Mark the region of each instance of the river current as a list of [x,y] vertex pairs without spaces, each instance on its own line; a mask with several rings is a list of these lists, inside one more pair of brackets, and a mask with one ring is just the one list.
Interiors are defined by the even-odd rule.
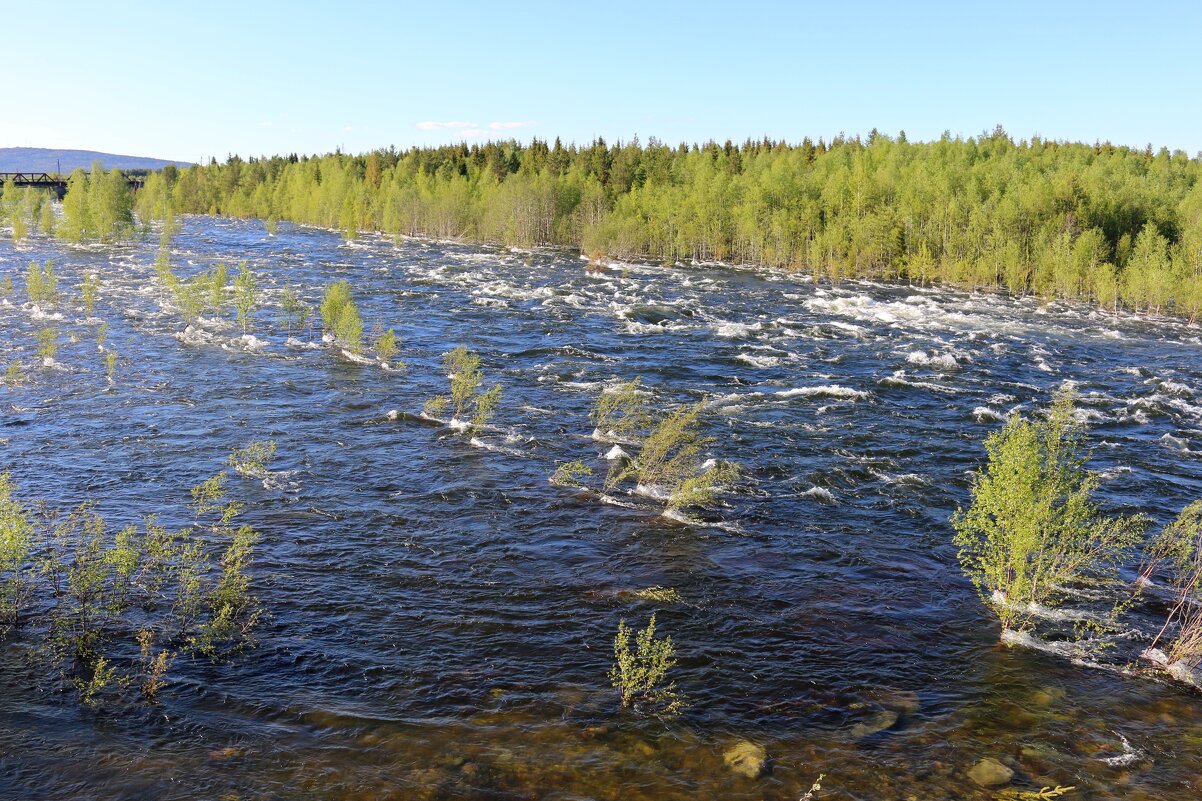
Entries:
[[[1183,799],[1202,793],[1202,697],[1187,688],[1124,672],[1125,653],[1100,666],[1078,665],[1054,649],[1000,647],[997,626],[957,565],[948,516],[968,498],[969,472],[984,460],[983,439],[1012,412],[1036,412],[1065,381],[1076,382],[1106,505],[1166,520],[1202,494],[1202,332],[1179,321],[1117,317],[1084,307],[856,281],[833,286],[799,276],[720,266],[611,265],[593,272],[571,254],[366,236],[347,244],[334,232],[284,225],[271,237],[260,222],[186,217],[171,256],[180,275],[246,259],[257,275],[263,302],[247,341],[228,314],[187,332],[154,279],[155,241],[76,248],[45,240],[0,245],[0,273],[13,275],[17,291],[0,305],[0,348],[28,365],[29,384],[0,391],[0,470],[10,470],[21,495],[68,507],[90,498],[113,524],[131,523],[154,511],[176,525],[190,487],[221,468],[230,450],[266,438],[279,448],[267,481],[238,477],[230,484],[262,538],[251,575],[268,616],[255,647],[224,666],[180,659],[157,703],[96,710],[35,687],[19,636],[0,644],[0,799],[797,799],[823,773],[821,799],[994,798],[965,777],[977,760],[992,756],[1015,768],[1014,788],[1075,785],[1068,799]],[[661,411],[705,398],[709,456],[738,463],[742,477],[705,522],[671,520],[644,497],[599,497],[547,482],[558,463],[581,459],[603,473],[608,445],[590,439],[589,411],[601,390],[639,375]],[[667,722],[622,711],[607,678],[619,618],[641,627],[654,611],[681,658],[673,674],[690,707]],[[395,328],[405,371],[348,361],[307,330],[289,342],[274,308],[285,285],[314,305],[334,280],[349,280],[366,325]],[[33,367],[37,320],[22,291],[26,263],[49,259],[68,298],[89,271],[101,277],[96,310],[120,359],[112,385],[78,299],[60,305],[58,367]],[[480,352],[487,377],[505,387],[500,411],[478,442],[418,417],[426,398],[447,391],[440,356],[459,343]],[[763,745],[769,760],[758,780],[731,771],[722,753],[740,739]],[[642,600],[635,593],[652,585],[678,590],[678,602]],[[1131,617],[1133,642],[1156,630],[1153,617]]]

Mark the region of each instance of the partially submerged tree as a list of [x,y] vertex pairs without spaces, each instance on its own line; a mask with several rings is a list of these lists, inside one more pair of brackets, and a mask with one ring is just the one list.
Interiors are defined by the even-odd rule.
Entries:
[[632,380],[604,390],[598,398],[590,416],[595,424],[593,438],[626,441],[637,441],[651,421],[647,408],[646,394],[641,385],[641,379],[637,377]]
[[486,391],[480,392],[485,381],[480,366],[480,356],[461,344],[443,356],[443,364],[450,382],[450,397],[432,399],[426,406],[427,411],[439,411],[450,407],[453,423],[476,428],[483,427],[492,416],[499,405],[502,389],[499,384]]
[[713,440],[702,435],[700,429],[700,416],[706,404],[702,401],[681,409],[661,419],[645,439],[637,455],[624,464],[617,462],[606,483],[612,488],[630,477],[636,481],[636,491],[666,500],[669,510],[711,504],[721,487],[733,481],[738,469],[732,464],[702,460],[704,450]]
[[1067,590],[1075,585],[1114,582],[1120,565],[1139,541],[1146,523],[1142,516],[1117,516],[1104,513],[1093,498],[1099,478],[1088,470],[1083,428],[1074,415],[1075,395],[1070,389],[1058,392],[1046,420],[1031,421],[1016,416],[986,440],[988,464],[974,474],[969,508],[957,510],[952,519],[961,565],[985,602],[1001,623],[1003,633],[1028,629],[1032,619],[1063,603]]
[[339,281],[327,287],[320,309],[324,329],[344,350],[357,355],[362,348],[363,323],[352,297],[349,282]]
[[1186,507],[1171,524],[1149,543],[1145,563],[1140,575],[1140,585],[1150,584],[1153,575],[1163,579],[1170,595],[1170,605],[1163,625],[1144,653],[1145,657],[1159,663],[1171,674],[1196,684],[1199,680],[1193,675],[1202,664],[1202,501],[1195,501]]
[[258,303],[256,282],[247,262],[243,261],[234,282],[234,306],[237,320],[245,334],[250,330],[253,315]]

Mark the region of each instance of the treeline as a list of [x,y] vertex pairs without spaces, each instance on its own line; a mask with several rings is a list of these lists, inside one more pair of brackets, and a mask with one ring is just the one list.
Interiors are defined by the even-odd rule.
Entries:
[[576,145],[504,142],[317,156],[241,159],[152,174],[137,197],[137,210],[143,221],[173,213],[203,213],[285,220],[340,229],[351,239],[363,230],[440,238],[492,241],[514,246],[555,245],[579,248],[589,256],[664,261],[729,261],[802,270],[831,279],[859,277],[995,289],[1096,302],[1100,305],[1198,316],[1202,309],[1202,162],[1183,153],[1041,140],[1016,142],[1000,129],[986,136],[918,143],[884,134],[793,144],[768,140],[671,147],[661,142]]

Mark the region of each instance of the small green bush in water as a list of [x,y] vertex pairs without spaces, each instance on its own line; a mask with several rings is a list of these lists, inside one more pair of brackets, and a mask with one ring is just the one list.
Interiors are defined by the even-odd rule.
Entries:
[[1119,566],[1142,537],[1146,522],[1141,516],[1107,516],[1092,499],[1099,480],[1088,468],[1082,426],[1074,416],[1075,395],[1070,389],[1058,392],[1047,418],[1036,422],[1016,417],[987,439],[988,464],[973,476],[970,507],[957,510],[952,519],[961,565],[990,609],[998,616],[1004,630],[1024,630],[1044,609],[1061,604],[1065,588],[1085,582],[1114,581]]
[[29,302],[41,306],[48,306],[55,305],[59,299],[57,288],[57,280],[52,263],[48,261],[44,265],[40,265],[35,262],[29,264],[26,275],[26,286]]
[[37,354],[43,359],[53,359],[56,355],[58,351],[58,334],[53,328],[47,327],[38,330],[35,335],[37,346]]
[[669,509],[680,509],[692,506],[703,506],[712,503],[721,487],[733,481],[738,475],[737,467],[728,463],[707,464],[701,457],[704,449],[713,440],[700,434],[700,415],[706,403],[702,401],[678,411],[662,419],[645,439],[637,456],[624,466],[616,464],[607,481],[610,488],[629,478],[634,478],[638,486],[649,492],[663,493]]
[[484,382],[479,355],[461,345],[444,355],[443,364],[450,381],[450,396],[445,400],[434,399],[426,405],[427,410],[450,408],[454,419],[461,421],[469,418],[471,426],[478,428],[484,426],[498,408],[502,392],[501,386],[497,385],[484,392],[479,391]]
[[258,302],[256,281],[247,263],[243,261],[234,282],[234,306],[236,314],[236,318],[244,333],[249,332],[253,315]]
[[641,379],[637,377],[631,381],[620,384],[613,388],[602,391],[590,415],[600,436],[628,440],[637,440],[651,421],[646,405],[645,396],[641,388]]
[[1171,593],[1172,600],[1163,625],[1149,646],[1149,651],[1167,639],[1164,651],[1167,658],[1166,668],[1182,667],[1191,672],[1202,666],[1202,501],[1195,501],[1186,507],[1171,524],[1150,542],[1140,576],[1142,587],[1155,572]]
[[614,664],[609,675],[613,686],[619,690],[622,708],[636,705],[654,713],[664,715],[676,715],[684,708],[685,700],[678,692],[674,683],[668,679],[668,673],[677,664],[671,636],[655,639],[656,617],[653,613],[646,628],[636,633],[633,651],[631,647],[632,630],[621,619],[614,643]]
[[327,287],[320,309],[324,329],[335,337],[340,346],[349,352],[358,354],[362,347],[363,323],[352,298],[349,284],[345,281],[339,281]]
[[291,338],[294,327],[299,331],[304,325],[310,314],[310,307],[301,300],[297,292],[288,286],[282,291],[280,301],[280,313],[285,324],[287,335]]
[[572,461],[561,464],[555,471],[549,479],[550,483],[560,486],[581,486],[581,479],[592,475],[592,469],[580,461]]
[[386,364],[390,363],[399,352],[399,340],[392,328],[390,328],[378,337],[375,344],[375,350],[379,359]]
[[45,663],[47,675],[76,690],[82,702],[94,704],[132,685],[151,700],[163,686],[176,653],[183,651],[218,659],[242,649],[262,614],[252,591],[249,572],[258,535],[251,527],[234,525],[242,506],[226,499],[226,474],[224,470],[192,490],[193,527],[171,532],[151,515],[143,524],[112,531],[87,501],[60,519],[44,503],[35,508],[46,510],[35,516],[15,499],[11,476],[0,473],[0,638],[13,625],[29,626],[41,633],[45,644],[35,652]]

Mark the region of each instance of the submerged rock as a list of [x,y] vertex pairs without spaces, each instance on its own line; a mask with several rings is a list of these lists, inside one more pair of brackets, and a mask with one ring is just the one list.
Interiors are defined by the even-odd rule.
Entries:
[[723,761],[734,772],[752,779],[760,777],[764,772],[766,765],[767,757],[766,750],[760,746],[745,740],[740,740],[727,749],[723,755]]
[[1003,786],[1009,783],[1013,777],[1014,771],[996,759],[992,758],[983,758],[968,771],[968,776],[973,782],[982,787],[990,788]]
[[850,736],[854,739],[859,740],[892,728],[900,718],[898,711],[891,709],[883,709],[855,724],[850,730]]

